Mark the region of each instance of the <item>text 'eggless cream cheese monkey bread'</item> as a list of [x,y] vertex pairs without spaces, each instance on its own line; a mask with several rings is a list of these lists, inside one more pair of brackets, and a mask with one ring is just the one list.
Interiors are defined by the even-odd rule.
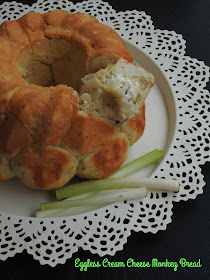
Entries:
[[0,28],[0,180],[7,180],[13,177],[17,177],[27,186],[44,190],[60,188],[64,185],[75,175],[89,179],[104,178],[117,170],[123,163],[127,156],[129,146],[136,142],[142,136],[145,125],[145,99],[154,83],[153,75],[133,63],[133,59],[119,35],[111,28],[98,22],[95,18],[89,15],[79,13],[75,14],[60,10],[56,10],[45,14],[31,12],[16,21],[8,21],[3,23]]

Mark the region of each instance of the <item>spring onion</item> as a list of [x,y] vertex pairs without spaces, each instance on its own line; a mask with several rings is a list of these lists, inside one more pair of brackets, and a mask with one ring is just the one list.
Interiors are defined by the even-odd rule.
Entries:
[[108,204],[98,204],[96,205],[91,205],[75,207],[66,208],[58,209],[43,210],[39,210],[35,211],[35,217],[39,218],[56,217],[63,217],[72,216],[89,212],[103,207],[107,205]]
[[66,199],[61,201],[46,203],[42,203],[40,207],[41,209],[42,210],[57,209],[73,207],[84,206],[93,205],[104,204],[108,204],[121,201],[128,200],[139,199],[145,197],[147,193],[147,189],[144,187],[140,188],[133,189],[135,188],[125,189],[119,189],[121,190],[116,189],[99,191],[91,194],[91,195],[85,198],[75,199]]
[[156,149],[151,152],[144,155],[128,164],[120,168],[114,173],[107,177],[108,178],[114,178],[125,177],[138,171],[153,163],[162,158],[163,158],[163,154],[161,150]]
[[57,199],[64,199],[64,200],[55,202],[43,203],[40,206],[41,210],[35,211],[35,216],[40,218],[53,217],[62,217],[75,215],[89,212],[108,205],[112,203],[127,200],[131,200],[143,198],[147,195],[147,189],[165,191],[179,191],[180,185],[176,180],[166,179],[152,178],[126,177],[129,175],[159,160],[163,157],[163,151],[155,150],[124,166],[108,177],[100,180],[91,180],[69,185],[58,190],[56,192]]
[[138,188],[145,187],[148,189],[154,190],[173,191],[178,191],[179,189],[179,183],[175,180],[168,179],[150,178],[130,177],[127,177],[123,178],[118,178],[108,179],[96,180],[86,181],[71,185],[71,188],[67,189],[66,192],[59,193],[59,197],[57,193],[57,198],[60,199],[66,198],[68,197],[72,197],[86,193],[93,193],[98,191],[99,190],[104,191],[116,189],[134,188]]

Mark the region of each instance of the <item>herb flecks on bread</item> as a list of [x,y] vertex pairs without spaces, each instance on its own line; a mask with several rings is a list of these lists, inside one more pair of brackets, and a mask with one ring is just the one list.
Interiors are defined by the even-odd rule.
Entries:
[[115,64],[109,65],[104,69],[92,74],[86,75],[82,80],[83,83],[81,87],[80,96],[80,108],[86,111],[94,111],[101,117],[107,118],[114,121],[121,122],[127,120],[131,120],[134,116],[138,115],[140,109],[143,105],[147,95],[154,84],[154,77],[144,69],[122,59],[121,59]]

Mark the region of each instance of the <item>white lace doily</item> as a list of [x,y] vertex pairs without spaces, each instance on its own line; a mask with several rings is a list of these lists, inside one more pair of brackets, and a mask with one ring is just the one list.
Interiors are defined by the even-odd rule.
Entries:
[[85,214],[73,217],[49,219],[43,219],[13,216],[0,211],[0,259],[4,260],[25,250],[42,264],[47,264],[54,266],[59,263],[64,263],[73,253],[78,251],[78,246],[102,256],[107,255],[114,255],[116,251],[122,250],[127,238],[131,234],[131,230],[155,233],[160,230],[165,230],[171,219],[173,203],[182,200],[195,199],[197,195],[203,192],[204,181],[199,164],[203,164],[210,159],[209,146],[209,123],[210,117],[209,106],[210,96],[208,91],[204,89],[209,78],[209,68],[204,63],[185,55],[185,42],[182,37],[173,31],[159,30],[154,28],[151,18],[143,12],[136,11],[136,10],[117,13],[108,3],[101,1],[86,1],[75,4],[65,0],[61,1],[40,0],[31,6],[13,2],[0,5],[1,22],[16,19],[31,11],[42,13],[59,8],[73,13],[78,12],[90,13],[100,21],[114,28],[124,39],[128,40],[153,58],[168,78],[174,93],[177,105],[177,127],[173,142],[164,160],[152,176],[177,178],[183,186],[178,193],[149,193],[148,197],[143,200],[132,203],[120,203]]

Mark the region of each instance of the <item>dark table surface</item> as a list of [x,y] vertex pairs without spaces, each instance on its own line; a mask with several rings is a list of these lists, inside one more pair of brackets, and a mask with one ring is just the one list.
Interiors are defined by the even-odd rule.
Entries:
[[[102,262],[103,258],[81,249],[64,265],[58,265],[54,268],[47,266],[42,266],[24,251],[24,252],[6,260],[5,262],[0,261],[0,279],[6,280],[21,279],[89,279],[93,278],[98,279],[177,279],[210,279],[210,222],[209,218],[210,210],[209,204],[210,186],[210,162],[202,166],[202,171],[206,184],[204,188],[204,194],[198,196],[195,200],[191,200],[174,204],[172,222],[165,231],[161,231],[154,235],[150,233],[146,234],[133,232],[129,238],[122,251],[116,253],[115,256],[105,256],[111,261],[117,262],[122,261],[126,262],[128,258],[132,258],[136,261],[151,261],[152,258],[156,258],[161,261],[169,260],[178,262],[180,258],[185,258],[190,261],[196,261],[201,260],[202,268],[180,268],[175,272],[170,268],[90,268],[85,272],[80,272],[78,268],[75,268],[75,259],[79,258],[83,261],[89,260]],[[210,65],[209,47],[210,37],[210,23],[209,19],[210,3],[208,0],[165,0],[161,1],[153,0],[143,0],[139,1],[129,0],[125,1],[109,0],[108,2],[118,11],[122,11],[135,9],[140,11],[144,11],[151,16],[156,28],[162,29],[173,30],[178,33],[182,34],[187,43],[186,54],[190,56],[204,61],[206,65]],[[36,1],[23,0],[19,2],[31,4]],[[0,5],[4,2],[0,0]],[[71,1],[75,3],[79,1]]]

